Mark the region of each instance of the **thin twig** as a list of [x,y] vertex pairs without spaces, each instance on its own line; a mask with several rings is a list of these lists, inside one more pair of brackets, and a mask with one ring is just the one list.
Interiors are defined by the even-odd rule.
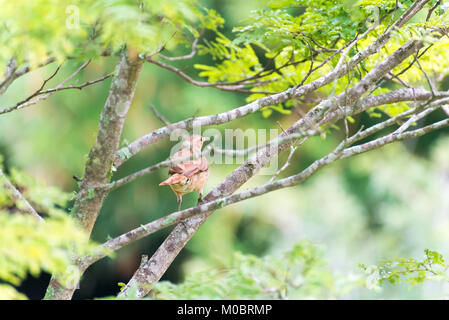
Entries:
[[449,102],[449,98],[445,98],[447,99],[438,100],[432,103],[430,103],[430,101],[423,106],[418,109],[424,109],[424,111],[417,113],[413,114],[410,118],[395,131],[395,133],[401,133],[408,129],[412,124],[419,120],[423,118],[440,107],[442,103],[444,103]]
[[34,68],[33,69],[29,66],[25,67],[21,69],[17,70],[16,60],[14,58],[9,61],[5,75],[2,81],[0,81],[0,95],[2,95],[15,80],[25,74],[36,69],[47,65],[55,61],[55,59],[53,58],[49,58],[45,61],[39,64]]
[[414,65],[416,61],[424,55],[433,45],[434,44],[431,44],[423,50],[419,55],[414,55],[414,58],[410,64],[402,70],[396,74],[392,74],[396,77],[401,75],[407,71]]
[[192,43],[191,51],[192,52],[188,54],[183,56],[173,57],[169,57],[159,53],[158,56],[165,60],[170,61],[174,61],[185,60],[193,58],[197,52],[196,47],[200,38],[199,36],[197,39],[196,37]]
[[[0,169],[0,178],[3,182],[3,187],[11,192],[11,196],[19,210],[24,213],[30,214],[36,218],[41,221],[45,221],[44,220],[31,205],[18,189],[11,183],[4,173],[2,169]],[[25,206],[23,209],[22,206],[18,205],[19,202],[24,204]]]
[[[131,287],[136,290],[136,297],[140,298],[146,295],[150,290],[148,285],[159,280],[183,247],[185,246],[199,228],[213,212],[213,209],[200,214],[194,218],[187,220],[175,227],[171,233],[166,239],[144,267],[138,269],[120,294],[120,296],[126,296]],[[423,8],[422,7],[430,0],[417,0],[410,7],[392,26],[389,30],[381,35],[370,45],[364,50],[359,52],[349,60],[347,65],[305,85],[299,88],[293,93],[289,90],[282,94],[287,94],[287,100],[295,97],[299,97],[316,90],[318,88],[330,83],[358,65],[362,61],[369,56],[375,53],[388,42],[393,28],[401,27]],[[290,142],[279,146],[278,151],[267,154],[266,150],[263,150],[252,157],[234,171],[204,198],[208,201],[219,199],[224,200],[223,195],[228,195],[233,193],[255,174],[274,157],[285,149]],[[308,112],[308,117],[312,118],[314,122],[319,122],[326,112],[326,108],[314,108]],[[306,123],[300,119],[287,130],[289,133],[299,128]],[[260,105],[266,99],[270,98],[272,103],[276,95],[272,97],[267,97],[256,102]],[[321,161],[315,166],[326,165],[325,160]],[[220,202],[221,206],[227,203]],[[370,81],[377,80],[372,78]]]
[[416,59],[416,63],[421,72],[423,73],[428,83],[428,84],[433,96],[435,96],[435,93],[436,89],[430,78],[427,73],[422,67],[419,61],[419,59]]
[[153,111],[154,115],[163,123],[167,126],[170,126],[171,124],[157,109],[153,104],[150,104],[149,108]]
[[80,90],[88,86],[98,83],[107,79],[113,75],[112,73],[103,76],[95,80],[89,81],[79,85],[73,85],[63,86],[71,80],[82,70],[89,64],[89,60],[82,65],[73,73],[54,88],[49,89],[45,90],[43,89],[50,79],[54,77],[59,70],[59,66],[54,73],[48,78],[44,81],[40,88],[31,95],[19,102],[12,106],[0,110],[0,114],[3,114],[11,112],[15,110],[23,109],[30,106],[35,104],[40,101],[46,99],[56,92],[59,91],[74,89],[78,89]]
[[50,88],[52,89],[42,90],[40,93],[41,95],[51,93],[53,93],[57,91],[60,91],[72,89],[76,89],[80,90],[86,87],[103,81],[113,76],[113,73],[109,73],[97,79],[85,82],[81,84],[77,85],[72,85],[60,87]]
[[405,87],[407,88],[411,88],[411,86],[409,85],[402,79],[397,75],[394,74],[390,71],[388,74],[390,80],[396,79],[399,83],[400,84]]

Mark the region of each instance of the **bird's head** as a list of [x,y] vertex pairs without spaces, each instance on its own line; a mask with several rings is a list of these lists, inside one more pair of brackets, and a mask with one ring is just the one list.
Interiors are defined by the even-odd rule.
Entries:
[[209,137],[204,137],[200,135],[195,134],[191,134],[187,140],[183,143],[183,147],[186,147],[191,148],[196,152],[200,152],[203,144],[205,141],[209,141],[210,140]]
[[193,144],[198,145],[202,145],[205,141],[209,141],[210,140],[209,137],[204,137],[200,135],[194,134],[189,137],[189,140],[192,145]]

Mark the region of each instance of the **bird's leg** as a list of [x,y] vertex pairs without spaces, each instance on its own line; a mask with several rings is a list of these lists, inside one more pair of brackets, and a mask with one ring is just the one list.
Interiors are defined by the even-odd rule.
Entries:
[[180,211],[181,209],[182,202],[182,198],[180,198],[182,197],[178,198],[178,207],[177,211]]
[[182,200],[182,196],[178,195],[177,194],[178,209],[177,211],[180,211],[181,210]]
[[202,191],[199,191],[199,197],[197,203],[198,204],[202,204],[203,200],[202,195],[203,197]]
[[[182,195],[176,194],[178,202],[178,211],[181,211],[182,197]],[[187,230],[188,227],[185,220],[181,221],[180,223],[184,228],[185,229]]]

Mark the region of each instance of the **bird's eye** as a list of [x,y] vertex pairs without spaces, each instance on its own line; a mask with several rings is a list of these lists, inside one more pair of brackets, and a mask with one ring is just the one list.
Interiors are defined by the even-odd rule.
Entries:
[[190,183],[190,178],[187,178],[186,183]]

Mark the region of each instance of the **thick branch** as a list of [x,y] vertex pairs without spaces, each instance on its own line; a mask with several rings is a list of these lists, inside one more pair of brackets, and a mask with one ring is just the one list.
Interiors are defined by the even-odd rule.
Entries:
[[200,214],[205,213],[225,207],[235,203],[265,194],[280,189],[297,185],[303,182],[320,169],[325,166],[339,159],[344,158],[372,150],[393,142],[421,136],[430,132],[436,130],[449,126],[449,118],[423,128],[399,134],[393,133],[365,144],[359,146],[348,148],[349,145],[361,139],[364,135],[357,134],[341,143],[334,151],[313,163],[307,168],[300,173],[292,176],[238,193],[233,195],[227,196],[198,205],[192,208],[176,212],[141,226],[106,242],[98,249],[98,253],[91,256],[87,256],[82,259],[80,265],[83,270],[93,263],[106,256],[106,252],[117,250],[133,242],[162,229],[196,216]]
[[[210,211],[188,220],[176,227],[159,248],[145,266],[138,269],[120,295],[125,295],[128,288],[137,287],[139,296],[145,296],[148,291],[147,284],[158,281],[173,260],[202,224],[212,212]],[[301,127],[304,132],[307,126],[313,125],[332,107],[352,103],[358,99],[389,71],[417,50],[422,47],[422,43],[418,41],[410,41],[396,51],[372,70],[356,85],[349,90],[334,99],[325,100],[309,112],[307,116],[290,127],[284,134],[290,134],[295,132]],[[283,143],[275,150],[268,148],[259,152],[234,171],[218,186],[206,196],[205,201],[213,201],[221,197],[230,195],[281,152],[291,145],[291,143]],[[373,53],[380,48],[370,45],[367,49],[356,55],[348,62],[335,69],[332,77],[336,77],[341,73],[346,73],[349,69],[350,64],[358,63],[366,56]],[[315,87],[330,80],[329,73],[318,82],[312,82],[297,89],[303,94],[309,90],[313,91]],[[374,42],[379,46],[384,46],[389,36],[383,35]],[[294,96],[299,91],[295,91]]]
[[[195,216],[199,211],[189,211],[190,209],[185,212],[177,212],[172,215],[167,216],[130,231],[105,243],[101,249],[98,254],[81,259],[80,266],[84,270],[93,263],[106,256],[104,249],[105,248],[109,250],[117,250],[127,245],[128,244],[154,232],[180,221],[192,212]],[[422,110],[425,110],[418,114],[423,116],[435,110],[443,104],[447,103],[449,101],[449,97],[446,97],[430,103],[430,102],[417,106],[389,119],[375,125],[366,130],[357,133],[349,140],[349,143],[353,143],[369,136],[389,126],[396,124],[401,120]],[[172,163],[172,161],[168,160],[143,170]],[[122,184],[122,180],[118,180],[116,186],[114,181],[108,186],[112,187],[116,187]],[[132,176],[125,177],[123,182],[129,182],[129,179],[133,179],[137,176],[131,175]],[[290,140],[291,134],[290,137],[285,130],[286,135],[284,141]],[[198,157],[206,155],[203,151]],[[277,139],[277,143],[283,142],[281,139]],[[270,179],[269,183],[273,182],[275,179]],[[400,136],[395,137],[399,139],[402,137]],[[403,136],[404,140],[408,136]],[[295,139],[299,138],[296,134]],[[136,173],[140,175],[140,171]],[[202,211],[198,213],[205,212],[206,211]],[[206,207],[200,207],[204,209]]]
[[[411,88],[407,89],[400,89],[382,95],[374,96],[368,96],[358,101],[355,105],[351,105],[335,109],[333,112],[326,113],[324,118],[319,125],[328,124],[332,124],[346,116],[351,116],[359,113],[371,107],[394,103],[402,101],[425,101],[432,98],[432,93],[426,90],[418,88]],[[197,157],[209,155],[211,151],[229,155],[236,155],[245,156],[254,151],[259,150],[270,145],[275,145],[287,141],[288,139],[295,140],[307,136],[317,134],[316,130],[312,130],[301,134],[291,134],[285,137],[278,137],[267,143],[242,150],[221,150],[216,148],[211,144]],[[169,159],[158,163],[138,171],[130,175],[110,183],[102,187],[113,190],[138,178],[158,170],[190,159],[188,156],[187,158],[174,161]],[[436,92],[434,97],[445,97],[449,96],[449,92]]]
[[[96,141],[89,154],[85,167],[85,172],[80,186],[80,190],[77,194],[74,206],[72,212],[73,217],[78,220],[89,236],[104,200],[107,192],[97,187],[108,182],[110,176],[114,158],[118,147],[125,119],[134,95],[136,84],[142,68],[142,61],[138,58],[137,53],[129,51],[129,55],[126,51],[123,51],[120,57],[106,102],[100,117],[100,122]],[[72,297],[76,284],[69,288],[64,287],[56,278],[52,278],[45,299],[69,299]]]
[[[338,108],[327,113],[326,114],[319,124],[320,125],[332,123],[337,119],[341,119],[346,116],[351,116],[359,113],[373,107],[407,101],[425,101],[432,98],[432,92],[419,88],[407,88],[405,89],[400,89],[380,95],[370,95],[363,98],[352,104]],[[437,98],[449,96],[449,92],[436,92],[434,97]]]

